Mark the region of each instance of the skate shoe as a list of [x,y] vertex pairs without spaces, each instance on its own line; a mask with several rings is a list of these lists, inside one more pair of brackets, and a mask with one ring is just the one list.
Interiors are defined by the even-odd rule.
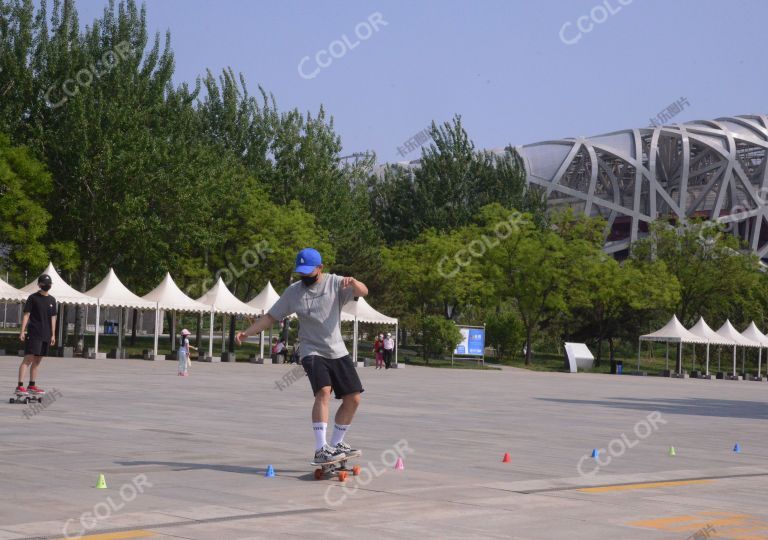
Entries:
[[355,449],[346,443],[342,441],[335,446],[336,450],[345,454],[347,458],[355,457],[361,455],[361,451],[359,449]]
[[345,453],[327,444],[315,452],[314,459],[313,461],[316,463],[326,463],[336,461],[345,457]]

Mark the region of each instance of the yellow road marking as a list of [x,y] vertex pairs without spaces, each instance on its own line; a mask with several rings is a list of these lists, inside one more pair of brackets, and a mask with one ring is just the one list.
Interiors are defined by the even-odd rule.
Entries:
[[684,515],[672,517],[645,520],[628,523],[629,525],[654,528],[663,528],[683,522],[687,522],[695,520],[699,520],[702,518],[695,516]]
[[120,532],[89,535],[78,537],[84,540],[122,540],[134,538],[145,538],[151,536],[155,536],[158,534],[151,531],[145,530],[135,530],[131,531],[126,531]]
[[638,489],[647,489],[661,487],[680,486],[685,485],[709,483],[712,481],[710,480],[689,480],[685,481],[670,481],[664,482],[642,483],[600,487],[586,488],[582,488],[577,491],[592,493],[599,493],[615,491],[622,491]]
[[720,511],[704,511],[694,515],[686,515],[630,522],[626,525],[649,528],[669,532],[696,532],[711,527],[717,536],[725,536],[736,539],[745,540],[754,540],[768,538],[768,522],[751,515]]

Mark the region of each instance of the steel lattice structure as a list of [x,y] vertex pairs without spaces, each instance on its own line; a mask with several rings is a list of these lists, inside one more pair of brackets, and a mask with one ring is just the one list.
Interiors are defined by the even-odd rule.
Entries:
[[707,121],[703,120],[665,126],[629,129],[598,136],[554,140],[516,147],[526,168],[528,182],[545,188],[549,209],[567,206],[591,216],[602,216],[609,222],[605,248],[611,254],[625,250],[648,229],[648,223],[660,219],[681,223],[694,216],[733,224],[731,231],[747,241],[751,249],[762,258],[768,258],[768,115],[744,115]]

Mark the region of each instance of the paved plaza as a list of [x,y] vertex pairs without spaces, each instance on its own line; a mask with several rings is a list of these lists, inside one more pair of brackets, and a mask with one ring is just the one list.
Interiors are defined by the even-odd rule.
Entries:
[[[768,383],[535,372],[513,369],[478,371],[408,367],[389,371],[359,368],[367,392],[347,439],[363,450],[361,475],[342,483],[335,480],[315,481],[309,463],[313,441],[309,416],[312,400],[306,378],[277,384],[295,367],[285,365],[193,364],[190,378],[178,378],[174,361],[55,359],[45,359],[39,382],[51,395],[40,407],[5,402],[0,412],[0,471],[3,493],[0,497],[0,540],[73,537],[108,539],[137,538],[232,539],[324,537],[341,538],[444,538],[605,539],[768,538],[768,435],[766,431]],[[10,398],[19,358],[0,356],[0,372]],[[108,489],[94,488],[101,473]],[[275,477],[264,477],[268,464],[274,467]],[[405,470],[393,468],[399,456]]]

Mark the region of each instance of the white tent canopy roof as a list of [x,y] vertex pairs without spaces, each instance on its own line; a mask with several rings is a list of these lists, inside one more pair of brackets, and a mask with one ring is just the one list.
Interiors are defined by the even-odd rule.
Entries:
[[728,319],[717,332],[720,335],[724,337],[730,338],[735,345],[754,347],[761,347],[760,343],[747,338],[741,335],[732,325]]
[[166,273],[166,276],[160,284],[148,294],[142,297],[145,300],[155,303],[157,308],[170,311],[181,311],[204,312],[210,311],[210,307],[194,300],[187,296],[180,290],[171,277],[170,273]]
[[658,341],[680,343],[707,343],[706,339],[696,335],[686,329],[679,321],[674,314],[669,322],[662,328],[652,333],[640,336],[640,340],[651,341]]
[[746,338],[759,343],[764,347],[768,347],[768,337],[759,330],[753,320],[748,327],[740,334]]
[[723,337],[712,329],[701,316],[699,320],[689,331],[692,333],[707,340],[710,344],[721,345],[732,345],[735,343],[729,338]]
[[96,298],[101,306],[121,307],[141,309],[156,309],[156,304],[143,299],[132,292],[120,281],[111,267],[109,272],[101,282],[93,288],[85,293]]
[[[62,279],[55,269],[51,262],[42,273],[47,274],[52,278],[52,285],[50,293],[58,303],[66,304],[87,305],[96,305],[97,301],[96,299],[73,288]],[[27,296],[40,290],[37,283],[37,277],[36,279],[21,289],[21,293],[26,293]]]
[[358,322],[373,323],[377,323],[397,325],[398,321],[396,318],[389,317],[377,311],[369,305],[363,297],[359,297],[357,301],[353,300],[345,304],[342,308],[341,320],[346,321],[354,321],[356,317]]
[[29,295],[22,292],[1,279],[0,280],[0,301],[25,301]]
[[248,302],[247,305],[255,309],[259,312],[267,312],[277,301],[280,297],[271,284],[271,282],[268,282],[261,292]]
[[251,315],[260,313],[260,310],[250,306],[236,298],[227,287],[220,276],[217,283],[207,292],[196,301],[211,307],[215,313],[228,314],[242,314]]

